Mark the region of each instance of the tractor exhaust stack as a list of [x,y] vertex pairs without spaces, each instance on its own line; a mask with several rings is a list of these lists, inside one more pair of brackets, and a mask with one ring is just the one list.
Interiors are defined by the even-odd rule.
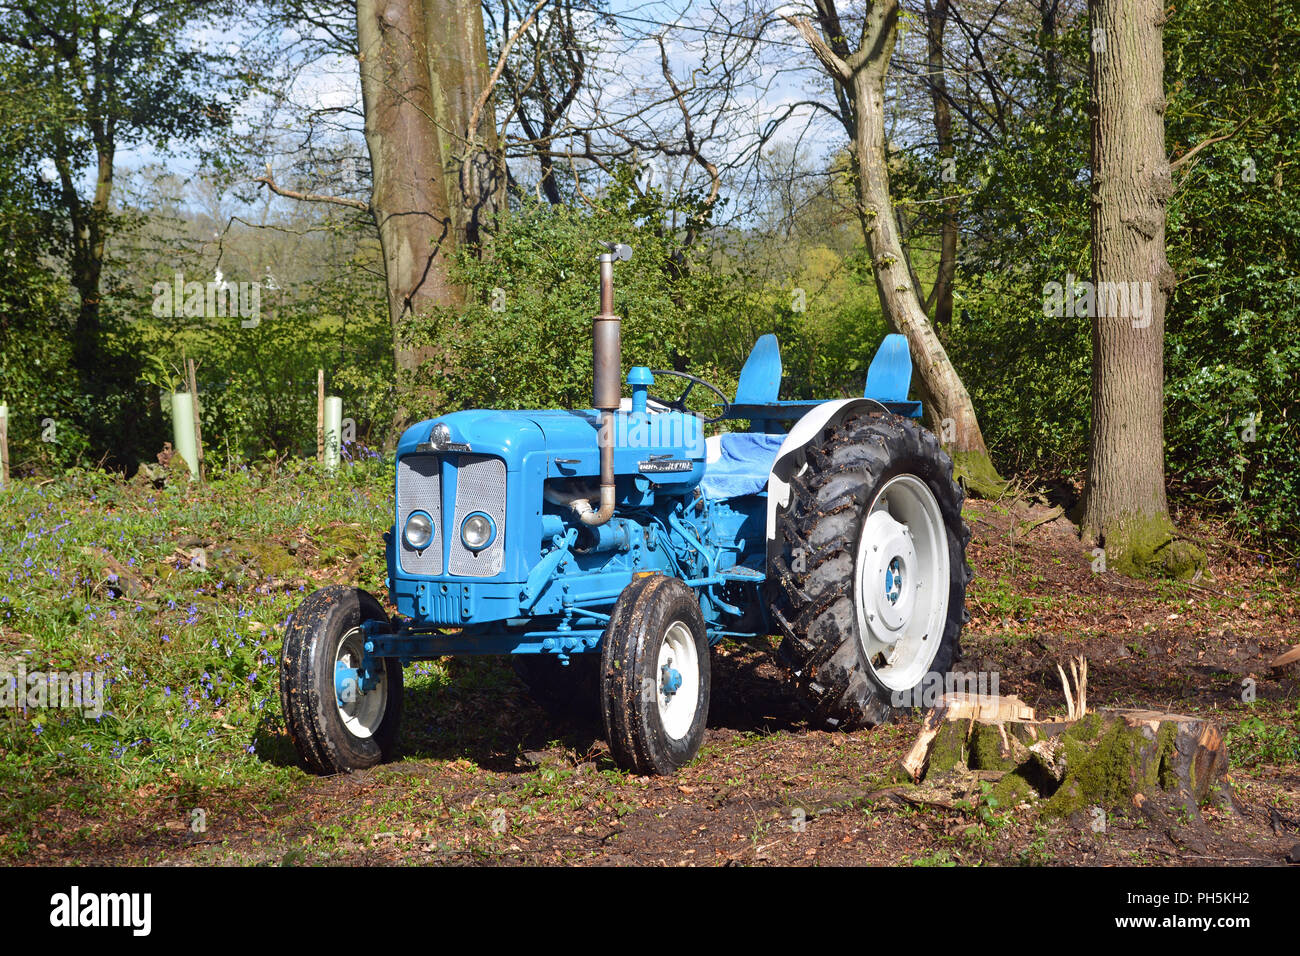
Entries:
[[614,448],[614,413],[620,408],[622,393],[621,368],[621,320],[614,312],[613,285],[613,262],[630,260],[632,249],[625,244],[600,243],[607,250],[598,256],[600,271],[600,311],[593,319],[593,347],[594,407],[601,412],[601,424],[598,440],[600,451],[600,506],[598,510],[580,511],[579,518],[585,524],[591,526],[603,525],[612,518],[615,501]]

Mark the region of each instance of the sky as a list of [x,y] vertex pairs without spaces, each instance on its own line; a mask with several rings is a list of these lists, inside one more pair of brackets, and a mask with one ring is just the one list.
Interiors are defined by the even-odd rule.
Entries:
[[[603,42],[591,66],[602,108],[617,109],[627,102],[663,93],[658,47],[649,36],[667,26],[666,45],[672,73],[685,90],[690,90],[692,77],[699,74],[703,83],[717,66],[706,50],[720,41],[709,29],[710,6],[685,0],[610,0],[609,9],[619,29],[614,33],[604,23],[593,29]],[[753,70],[737,96],[720,112],[720,130],[726,132],[731,145],[712,143],[708,157],[721,166],[752,144],[754,135],[779,109],[808,95],[809,86],[819,75],[811,54],[790,27],[780,24],[768,27],[762,48],[763,68]],[[349,55],[319,57],[298,75],[288,99],[304,108],[357,108],[360,94],[356,63]],[[117,166],[128,171],[155,164],[180,177],[192,177],[200,170],[199,149],[179,148],[167,156],[148,144],[118,151]],[[800,136],[812,111],[804,107],[788,120],[773,143],[796,143],[804,160],[820,165],[843,142],[843,133],[829,126],[830,135]],[[702,170],[686,161],[649,156],[646,174],[671,187],[678,185],[683,171],[702,178]],[[231,51],[239,49],[251,32],[236,24],[194,33],[191,40]],[[268,134],[260,102],[240,110],[233,139],[242,142]],[[295,142],[303,133],[290,127],[296,117],[293,110],[283,110],[273,122],[283,141]],[[654,112],[667,127],[680,127],[676,107],[668,103]],[[359,117],[345,117],[360,156],[365,157]],[[572,111],[578,121],[591,116],[594,103],[580,99]],[[281,175],[289,157],[267,155]],[[223,141],[215,139],[197,145],[200,149],[221,150]],[[182,197],[183,204],[192,206],[195,199]],[[527,170],[520,166],[517,174],[527,177]]]

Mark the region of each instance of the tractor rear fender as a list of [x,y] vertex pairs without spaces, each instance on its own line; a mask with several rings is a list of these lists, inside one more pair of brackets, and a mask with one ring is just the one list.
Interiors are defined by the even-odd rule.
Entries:
[[852,398],[825,402],[815,407],[800,418],[785,438],[771,467],[767,488],[766,545],[768,561],[781,549],[776,539],[776,518],[778,506],[787,506],[790,499],[789,478],[805,465],[803,449],[812,441],[855,411],[866,409],[887,410],[881,403],[869,398]]

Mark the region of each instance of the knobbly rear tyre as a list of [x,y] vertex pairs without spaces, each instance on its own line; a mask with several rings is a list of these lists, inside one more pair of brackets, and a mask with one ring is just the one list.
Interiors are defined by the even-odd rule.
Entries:
[[[832,426],[805,448],[806,465],[791,479],[789,503],[777,509],[777,550],[770,566],[772,620],[781,637],[777,655],[816,725],[843,729],[884,723],[899,709],[923,703],[921,690],[939,687],[959,655],[960,631],[966,619],[965,593],[973,574],[964,557],[970,533],[960,517],[964,491],[952,480],[952,463],[933,434],[911,419],[892,414],[870,412]],[[908,626],[909,643],[885,644],[907,587],[914,589]],[[933,543],[934,562],[918,575],[923,551],[916,536],[927,534]],[[890,672],[905,646],[919,648],[910,667]],[[897,554],[881,556],[880,538]],[[893,511],[911,512],[914,526]],[[872,517],[882,506],[889,519]]]

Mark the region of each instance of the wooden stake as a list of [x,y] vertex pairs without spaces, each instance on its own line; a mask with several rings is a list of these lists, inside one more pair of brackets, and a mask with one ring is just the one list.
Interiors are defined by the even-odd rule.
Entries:
[[317,386],[318,384],[317,407],[318,416],[317,421],[317,459],[319,463],[324,461],[325,406],[325,388],[324,369],[318,369]]
[[4,414],[0,416],[0,487],[8,488],[9,482],[9,457],[7,441],[7,406]]
[[201,432],[199,399],[196,381],[196,367],[193,359],[186,359],[187,384],[192,398],[192,410],[194,427],[197,462],[197,473],[200,481],[205,480],[205,463]]

